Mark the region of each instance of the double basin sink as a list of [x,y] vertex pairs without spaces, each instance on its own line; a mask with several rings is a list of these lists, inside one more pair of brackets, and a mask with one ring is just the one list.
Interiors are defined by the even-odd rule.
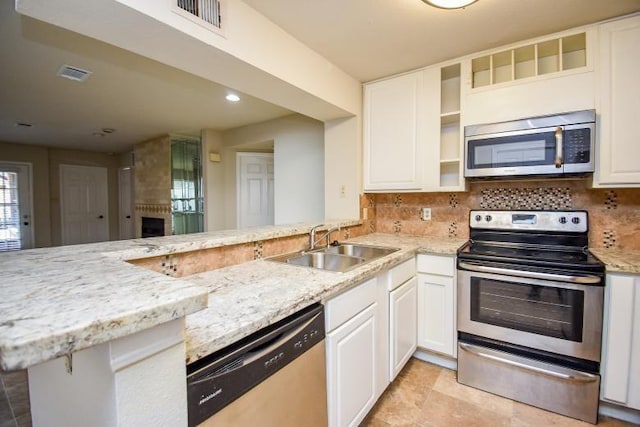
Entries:
[[299,252],[268,258],[268,260],[301,266],[339,272],[344,272],[362,265],[366,263],[400,250],[399,249],[367,245],[351,244],[339,244],[341,245],[327,247],[304,252]]

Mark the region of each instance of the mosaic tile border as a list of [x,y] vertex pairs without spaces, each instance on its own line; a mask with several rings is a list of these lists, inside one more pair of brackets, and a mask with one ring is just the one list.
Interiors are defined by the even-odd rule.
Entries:
[[526,210],[554,210],[573,209],[572,191],[569,187],[541,187],[537,188],[502,188],[486,189],[481,191],[480,209],[515,210],[519,209]]

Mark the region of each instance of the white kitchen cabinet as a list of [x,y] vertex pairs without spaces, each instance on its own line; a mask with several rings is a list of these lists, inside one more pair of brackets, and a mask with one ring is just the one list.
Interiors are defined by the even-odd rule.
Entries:
[[417,280],[414,276],[389,294],[390,319],[389,323],[390,363],[390,381],[393,381],[416,350],[417,346]]
[[522,42],[507,48],[501,48],[464,61],[463,88],[464,115],[462,119],[463,126],[498,122],[529,117],[595,108],[594,43],[596,33],[595,28],[577,31],[572,30]]
[[455,319],[456,315],[455,286],[455,258],[451,256],[439,255],[429,255],[419,254],[417,258],[418,284],[418,347],[452,357],[456,357],[456,326]]
[[610,22],[599,26],[599,62],[597,71],[598,81],[599,147],[594,178],[594,186],[610,186],[623,187],[640,186],[640,145],[637,140],[640,133],[640,86],[637,81],[640,68],[640,15],[630,18]]
[[424,71],[419,71],[365,85],[364,93],[364,190],[418,190],[422,187],[423,173],[423,149],[424,129],[423,118],[425,114]]
[[386,350],[380,352],[386,357],[386,364],[381,367],[381,376],[386,382],[385,388],[394,379],[415,351],[417,339],[417,315],[416,292],[416,260],[413,256],[411,259],[404,261],[378,276],[379,286],[383,291],[387,309],[386,314],[387,323],[384,334]]
[[605,300],[602,361],[601,366],[602,381],[601,398],[633,409],[640,409],[640,333],[640,276],[608,273],[605,294]]
[[462,173],[462,141],[460,128],[461,92],[461,63],[430,67],[419,71],[368,84],[364,87],[364,191],[459,191],[465,189]]
[[377,299],[377,279],[374,278],[326,302],[326,324],[327,334],[326,338],[327,360],[327,392],[329,419],[329,427],[356,426],[362,421],[377,399],[377,372],[378,368],[377,353],[379,330],[379,315]]

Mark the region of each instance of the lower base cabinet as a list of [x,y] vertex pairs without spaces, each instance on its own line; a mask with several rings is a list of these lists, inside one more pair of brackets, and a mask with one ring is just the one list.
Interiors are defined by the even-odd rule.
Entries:
[[601,392],[601,398],[626,407],[640,410],[640,276],[617,274],[607,274],[607,282],[605,292],[605,306],[603,335],[603,358],[601,366],[602,381]]
[[390,328],[389,332],[390,352],[390,380],[393,381],[416,350],[417,346],[417,279],[414,277],[389,294],[390,320],[389,324]]
[[379,315],[377,296],[377,282],[374,278],[341,295],[328,301],[326,305],[327,333],[326,337],[327,359],[327,386],[329,421],[329,427],[357,426],[365,417],[375,403],[378,397],[376,379],[378,358],[376,349],[378,345]]
[[419,254],[418,259],[418,347],[452,357],[456,357],[457,353],[456,324],[455,320],[456,312],[455,306],[456,302],[455,295],[455,258],[450,256],[423,255]]

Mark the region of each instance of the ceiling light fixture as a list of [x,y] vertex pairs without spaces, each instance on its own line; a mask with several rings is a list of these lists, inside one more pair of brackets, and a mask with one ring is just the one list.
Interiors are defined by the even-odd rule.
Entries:
[[227,95],[226,95],[225,99],[231,102],[237,102],[241,99],[240,98],[238,95],[234,94],[229,94]]
[[471,4],[476,2],[478,0],[421,0],[424,2],[432,6],[443,9],[454,9],[463,8]]

